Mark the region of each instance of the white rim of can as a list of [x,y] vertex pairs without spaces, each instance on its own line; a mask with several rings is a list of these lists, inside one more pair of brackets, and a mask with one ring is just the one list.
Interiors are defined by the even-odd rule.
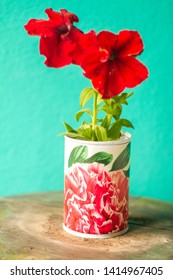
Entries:
[[63,224],[63,229],[68,233],[75,236],[85,238],[94,238],[103,239],[116,237],[126,233],[128,230],[128,226],[124,229],[118,232],[111,233],[107,234],[88,234],[82,233],[75,231],[72,230],[68,228]]

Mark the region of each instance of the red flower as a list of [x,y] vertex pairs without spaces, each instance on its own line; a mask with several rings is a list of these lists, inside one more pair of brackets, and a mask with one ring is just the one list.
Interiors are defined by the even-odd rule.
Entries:
[[[148,77],[148,71],[146,67],[135,58],[138,55],[143,51],[143,43],[141,37],[137,31],[132,31],[124,30],[117,35],[112,33],[108,31],[103,31],[96,35],[93,33],[90,37],[90,43],[86,51],[86,54],[81,61],[81,65],[84,70],[84,74],[87,78],[91,79],[94,87],[102,95],[104,99],[108,99],[122,92],[126,86],[127,87],[132,88],[139,84]],[[84,44],[80,41],[81,47],[85,48]]]
[[51,8],[45,10],[49,18],[48,20],[40,20],[32,19],[25,25],[25,29],[26,29],[29,35],[34,35],[41,36],[40,43],[40,53],[46,57],[45,64],[50,67],[54,67],[59,68],[72,63],[72,55],[74,50],[76,46],[76,42],[79,35],[83,32],[73,26],[73,22],[79,22],[78,17],[74,14],[69,12],[65,9],[61,9],[60,12],[54,12]]

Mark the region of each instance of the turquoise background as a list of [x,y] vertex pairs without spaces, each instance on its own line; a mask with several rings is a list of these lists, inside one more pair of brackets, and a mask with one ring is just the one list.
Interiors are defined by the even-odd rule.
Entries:
[[28,36],[23,27],[30,18],[47,18],[44,12],[45,8],[51,7],[56,10],[64,8],[77,14],[81,20],[77,26],[87,32],[91,29],[96,29],[97,32],[106,29],[116,33],[123,29],[138,30],[142,37],[145,45],[145,50],[139,59],[149,68],[150,74],[149,79],[134,89],[135,93],[129,102],[129,106],[124,111],[123,117],[129,118],[136,128],[132,133],[131,175],[130,194],[134,195],[151,197],[168,201],[173,201],[173,137],[172,124],[173,88],[172,84],[173,78],[173,0],[152,0],[148,1],[138,0],[114,1],[116,0],[82,1],[29,0],[21,1],[1,0],[0,5],[0,133],[0,196],[51,190],[63,190],[63,138],[56,135],[64,130],[63,121],[69,122],[75,127],[74,114],[79,108],[79,94],[84,87],[90,86],[90,82],[82,76],[80,68],[73,66],[59,69],[47,68],[44,64],[44,57],[39,54],[38,47],[39,37]]

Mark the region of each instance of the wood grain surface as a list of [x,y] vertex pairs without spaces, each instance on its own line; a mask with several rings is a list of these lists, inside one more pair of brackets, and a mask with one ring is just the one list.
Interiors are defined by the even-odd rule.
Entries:
[[49,192],[47,193],[38,193],[12,197],[0,198],[0,259],[3,260],[62,260],[83,260],[87,259],[118,260],[150,259],[157,260],[161,259],[166,260],[173,259],[173,204],[155,200],[140,198],[130,198],[130,205],[129,231],[123,235],[118,237],[107,239],[93,239],[76,237],[65,232],[62,227],[63,217],[63,192]]

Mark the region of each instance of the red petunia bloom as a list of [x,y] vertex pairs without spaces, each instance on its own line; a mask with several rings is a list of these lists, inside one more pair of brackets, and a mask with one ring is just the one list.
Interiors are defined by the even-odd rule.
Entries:
[[77,38],[83,32],[73,26],[73,22],[78,22],[79,20],[77,16],[73,13],[69,12],[65,9],[61,9],[60,12],[54,12],[51,8],[44,10],[48,16],[49,20],[40,20],[32,19],[25,25],[25,29],[26,29],[29,35],[41,36],[40,41],[40,54],[46,56],[45,64],[49,67],[54,67],[59,68],[72,63],[73,50],[75,50]]
[[[81,61],[81,66],[84,71],[84,75],[91,80],[94,87],[101,94],[104,99],[108,99],[112,97],[121,93],[126,87],[130,88],[134,87],[139,84],[148,77],[148,71],[146,67],[134,57],[138,56],[143,50],[143,43],[141,37],[137,31],[133,31],[123,30],[117,35],[111,32],[107,31],[102,31],[97,35],[93,33],[89,35],[90,45],[89,43],[85,55]],[[81,47],[85,48],[81,40],[80,42]]]

